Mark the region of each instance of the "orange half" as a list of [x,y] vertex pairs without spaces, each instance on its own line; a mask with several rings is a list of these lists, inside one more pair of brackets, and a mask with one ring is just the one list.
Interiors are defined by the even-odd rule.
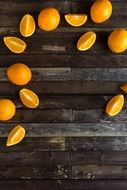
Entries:
[[118,95],[113,97],[108,103],[106,107],[106,113],[110,116],[114,116],[118,114],[122,109],[124,104],[124,96],[121,94]]
[[8,48],[10,50],[14,53],[22,53],[26,48],[26,43],[22,40],[16,37],[11,37],[13,36],[9,37],[4,37],[4,42],[5,44]]
[[72,26],[77,27],[81,26],[86,23],[88,16],[85,14],[66,14],[65,16],[65,20],[68,21],[66,22]]
[[25,88],[21,90],[20,89],[19,96],[20,94],[20,98],[22,102],[26,107],[31,108],[36,108],[39,104],[39,99],[37,95],[32,91],[28,89]]
[[19,125],[14,128],[13,129],[10,133],[7,140],[6,146],[11,146],[17,144],[24,138],[25,134],[25,129],[20,125]]
[[20,23],[20,27],[19,27],[21,35],[25,37],[29,37],[30,36],[35,32],[35,26],[36,28],[35,23],[33,16],[29,15],[31,14],[27,14],[25,15],[24,15]]
[[90,31],[81,36],[77,43],[77,49],[80,51],[85,51],[91,48],[95,42],[96,40],[96,34],[92,31]]

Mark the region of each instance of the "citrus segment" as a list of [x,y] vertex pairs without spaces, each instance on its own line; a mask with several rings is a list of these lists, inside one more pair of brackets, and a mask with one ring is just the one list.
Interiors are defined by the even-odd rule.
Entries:
[[17,63],[12,65],[7,69],[7,76],[9,80],[13,83],[17,85],[23,85],[27,84],[30,80],[32,76],[32,74],[30,68],[24,64],[21,63]]
[[120,95],[114,96],[108,103],[106,107],[106,113],[111,116],[115,116],[116,115],[122,110],[124,102],[124,97],[121,93]]
[[90,31],[91,32],[88,32],[81,36],[77,43],[77,49],[81,51],[84,51],[90,49],[92,47],[96,40],[96,34],[94,32]]
[[56,9],[52,7],[48,7],[48,8],[43,9],[40,13],[38,17],[38,24],[41,29],[47,31],[51,31],[57,28],[60,22],[60,15],[57,9]]
[[25,129],[20,125],[19,125],[15,127],[10,133],[7,140],[6,146],[11,146],[17,144],[24,138],[25,134]]
[[8,48],[10,50],[14,53],[21,53],[25,50],[26,46],[26,43],[22,40],[16,37],[4,37],[4,42],[5,44]]
[[109,19],[112,13],[112,5],[110,1],[108,0],[96,0],[93,4],[90,11],[92,21],[96,23],[102,23]]
[[25,89],[25,88],[19,91],[21,92],[19,93],[20,97],[21,100],[24,105],[29,108],[36,108],[39,104],[39,99],[37,95],[32,91],[28,89]]
[[68,21],[66,22],[72,26],[78,27],[83,25],[87,20],[87,15],[85,14],[66,14],[65,16],[65,20]]
[[31,14],[28,14],[24,15],[20,23],[20,27],[19,27],[21,35],[25,37],[28,37],[32,35],[35,31],[35,22],[33,16],[29,15]]
[[125,93],[127,93],[127,84],[125,84],[121,86],[120,89]]
[[112,32],[111,33],[109,36],[108,41],[108,45],[111,51],[116,53],[120,53],[126,50],[127,48],[127,30],[126,30],[122,28],[121,28],[119,29],[118,29]]
[[15,114],[16,109],[14,104],[11,100],[7,99],[0,99],[0,120],[2,121],[6,121],[12,118]]

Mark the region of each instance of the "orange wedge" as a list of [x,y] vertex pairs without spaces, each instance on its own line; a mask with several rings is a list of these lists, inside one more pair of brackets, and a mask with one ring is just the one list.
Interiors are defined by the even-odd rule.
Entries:
[[121,94],[118,95],[113,97],[108,103],[106,107],[106,113],[110,116],[115,116],[116,115],[122,110],[124,102],[124,96]]
[[20,23],[20,27],[19,27],[21,35],[25,37],[28,37],[32,35],[35,31],[35,22],[33,16],[29,15],[31,14],[28,14],[24,15]]
[[85,51],[91,48],[95,42],[96,40],[96,35],[93,31],[89,31],[91,32],[88,32],[81,36],[77,43],[77,49],[80,51]]
[[85,14],[66,14],[65,16],[65,20],[68,21],[66,22],[72,26],[77,27],[82,26],[84,23],[85,25],[85,23],[87,20],[88,16]]
[[32,91],[28,89],[23,88],[25,89],[20,90],[19,94],[20,96],[20,98],[22,102],[26,107],[31,108],[36,108],[39,104],[39,99],[37,95]]
[[25,134],[25,129],[20,125],[19,125],[15,127],[10,133],[7,140],[6,146],[11,146],[17,144],[24,138]]
[[127,83],[123,85],[119,88],[125,93],[127,93]]
[[4,37],[4,42],[5,44],[9,49],[10,50],[14,53],[21,53],[25,50],[26,46],[26,43],[22,40],[16,37]]

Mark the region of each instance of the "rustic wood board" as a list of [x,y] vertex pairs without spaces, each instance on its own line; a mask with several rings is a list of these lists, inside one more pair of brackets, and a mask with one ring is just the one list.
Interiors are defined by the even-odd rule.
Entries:
[[[119,86],[127,81],[127,52],[117,55],[110,52],[107,46],[107,39],[110,32],[116,28],[124,27],[127,28],[127,0],[111,0],[113,5],[113,14],[110,20],[100,25],[93,24],[90,18],[86,25],[79,28],[74,28],[68,25],[64,19],[64,14],[69,13],[87,13],[89,16],[89,10],[94,0],[22,0],[18,1],[14,0],[0,0],[0,33],[1,37],[0,54],[0,98],[8,97],[15,102],[17,109],[17,114],[13,119],[6,123],[0,123],[0,190],[17,190],[21,189],[42,190],[94,190],[127,190],[127,139],[127,100],[122,112],[116,117],[112,118],[106,117],[104,110],[107,102],[114,94],[121,93]],[[6,73],[7,67],[16,62],[21,62],[25,63],[31,67],[33,73],[33,77],[30,83],[26,86],[38,93],[40,100],[39,108],[35,110],[26,109],[21,103],[18,96],[18,91],[22,88],[12,84],[7,80]],[[41,31],[38,27],[33,36],[26,39],[21,36],[18,29],[20,20],[24,14],[29,13],[33,15],[36,20],[38,14],[41,9],[48,6],[54,6],[61,12],[61,22],[59,28],[50,33]],[[2,37],[13,35],[24,39],[28,45],[26,51],[20,55],[13,54],[4,46]],[[17,123],[25,126],[27,133],[25,139],[19,145],[8,148],[5,145],[7,136],[9,132]],[[76,48],[76,43],[79,37],[84,33],[90,30],[96,31],[97,37],[97,42],[88,52],[79,52]]]

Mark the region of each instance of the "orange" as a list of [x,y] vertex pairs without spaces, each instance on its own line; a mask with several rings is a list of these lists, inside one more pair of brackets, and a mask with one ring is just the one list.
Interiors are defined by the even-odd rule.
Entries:
[[20,23],[20,27],[19,27],[21,35],[25,37],[28,37],[32,35],[35,31],[35,22],[33,16],[29,15],[31,14],[28,14],[24,15]]
[[85,51],[91,48],[95,42],[96,40],[96,35],[93,31],[89,31],[91,32],[88,32],[81,36],[77,43],[77,49],[81,51]]
[[10,119],[15,115],[16,109],[14,104],[11,100],[7,99],[0,99],[0,120],[2,121],[6,121]]
[[22,53],[26,48],[26,43],[22,40],[16,37],[11,37],[13,36],[9,37],[4,37],[4,42],[5,44],[9,49],[10,50],[14,53]]
[[37,95],[32,91],[28,89],[25,89],[25,88],[19,91],[21,92],[19,93],[20,97],[21,100],[24,105],[29,108],[36,108],[39,104],[39,99]]
[[25,134],[25,129],[20,125],[19,125],[14,128],[13,129],[10,133],[7,140],[6,146],[11,146],[17,144],[24,138]]
[[113,97],[108,103],[106,107],[106,113],[111,116],[115,116],[116,115],[122,110],[124,102],[124,96],[121,94],[118,95]]
[[47,31],[51,31],[57,28],[60,22],[60,15],[57,9],[50,7],[48,8],[46,8],[41,11],[38,17],[38,24],[41,29]]
[[120,53],[125,51],[127,48],[127,30],[120,28],[122,29],[118,29],[112,32],[109,36],[108,41],[108,45],[111,51],[116,53]]
[[123,91],[123,92],[127,94],[127,83],[123,85],[119,88]]
[[86,14],[66,14],[65,16],[65,20],[68,21],[66,22],[72,26],[78,27],[83,25],[87,20],[87,18],[88,18]]
[[30,68],[24,64],[20,63],[18,63],[11,65],[7,70],[7,76],[9,80],[13,83],[17,85],[26,85],[30,80],[32,76],[32,74]]
[[96,23],[102,23],[109,19],[112,13],[112,5],[110,1],[108,0],[96,0],[93,4],[90,11],[92,21]]

